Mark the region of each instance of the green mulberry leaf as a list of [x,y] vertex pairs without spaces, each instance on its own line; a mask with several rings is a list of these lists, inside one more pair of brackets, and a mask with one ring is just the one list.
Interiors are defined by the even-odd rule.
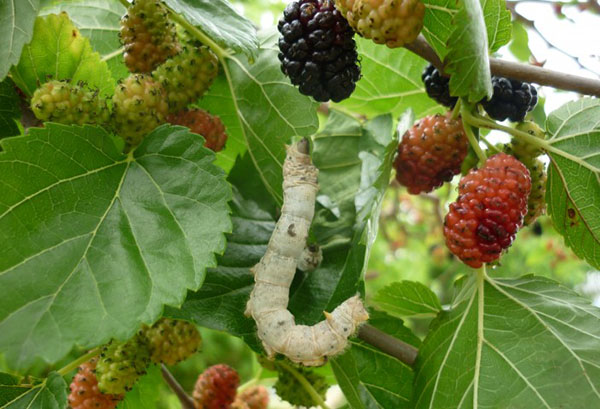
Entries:
[[225,245],[224,233],[231,230],[228,203],[232,193],[221,170],[213,165],[214,153],[202,145],[202,138],[181,127],[161,126],[147,136],[143,143],[128,155],[121,154],[116,148],[111,137],[102,128],[69,126],[47,123],[44,129],[32,128],[27,136],[3,139],[0,164],[0,242],[12,244],[0,247],[0,286],[7,293],[0,300],[0,347],[12,367],[25,368],[38,356],[50,362],[60,359],[76,344],[88,348],[104,343],[111,338],[126,339],[143,323],[150,323],[159,316],[165,304],[177,306],[182,303],[187,289],[198,289],[202,283],[206,268],[215,265],[214,252],[221,253]]

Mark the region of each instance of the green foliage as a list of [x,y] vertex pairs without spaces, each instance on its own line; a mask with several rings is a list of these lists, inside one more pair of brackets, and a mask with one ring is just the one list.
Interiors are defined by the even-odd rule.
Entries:
[[445,70],[450,76],[450,95],[463,97],[473,104],[484,98],[491,97],[493,92],[491,82],[489,63],[488,44],[483,11],[478,0],[461,0],[459,8],[452,21],[454,28],[448,39],[448,52],[445,58]]
[[101,61],[99,54],[93,51],[88,39],[84,38],[72,23],[67,15],[63,13],[58,15],[52,14],[45,17],[38,17],[35,22],[34,35],[31,43],[24,47],[20,61],[11,71],[12,77],[16,84],[26,95],[31,96],[39,84],[43,84],[49,79],[59,80],[68,79],[74,82],[85,81],[91,88],[98,88],[102,95],[107,95],[112,92],[116,84],[105,62]]
[[0,154],[1,181],[0,222],[1,240],[13,245],[0,247],[0,286],[14,290],[0,300],[0,332],[7,334],[0,339],[0,347],[13,367],[26,368],[37,355],[52,363],[68,352],[75,343],[88,347],[104,343],[113,337],[126,340],[143,322],[156,320],[164,304],[177,305],[183,301],[186,289],[197,289],[203,281],[205,269],[215,264],[213,253],[223,251],[225,243],[223,233],[231,230],[227,202],[232,196],[222,171],[211,164],[215,155],[203,146],[200,137],[181,128],[164,126],[151,133],[137,149],[126,156],[118,152],[110,136],[100,128],[46,124],[46,129],[32,129],[27,136],[3,140],[4,153]]
[[[189,392],[198,374],[207,366],[225,362],[239,370],[243,380],[274,385],[276,372],[260,369],[252,351],[262,352],[254,321],[243,314],[254,280],[250,270],[265,252],[282,204],[282,167],[286,145],[306,136],[312,139],[312,158],[319,171],[319,192],[309,240],[320,245],[325,259],[314,273],[297,272],[289,293],[289,308],[299,324],[313,324],[348,297],[361,292],[369,305],[386,312],[371,310],[370,325],[420,350],[413,368],[360,339],[351,337],[347,351],[306,377],[315,389],[337,380],[348,402],[343,408],[588,408],[600,406],[600,309],[549,277],[575,289],[591,268],[600,268],[600,102],[587,97],[567,104],[545,117],[543,98],[530,116],[538,125],[547,124],[548,140],[536,140],[471,113],[477,136],[492,138],[485,126],[515,135],[525,149],[540,148],[550,159],[546,199],[550,218],[541,217],[539,225],[522,229],[512,247],[488,273],[475,272],[454,259],[445,247],[442,232],[447,204],[456,197],[455,185],[449,184],[428,195],[412,196],[390,181],[399,136],[418,118],[445,110],[426,95],[420,76],[427,62],[404,48],[393,49],[356,37],[363,75],[350,99],[321,106],[299,92],[280,71],[276,31],[255,32],[258,21],[250,22],[242,14],[263,20],[273,11],[277,21],[285,3],[266,0],[164,0],[181,33],[203,42],[219,57],[219,75],[203,98],[192,103],[223,119],[229,138],[225,149],[217,155],[202,147],[202,138],[180,127],[161,126],[146,136],[140,146],[123,155],[123,140],[99,127],[43,124],[43,128],[31,128],[14,82],[29,96],[48,79],[83,81],[109,99],[115,91],[116,79],[127,76],[118,34],[125,3],[119,0],[0,0],[0,79],[10,73],[0,87],[0,223],[0,341],[0,371],[18,370],[27,378],[0,373],[0,408],[65,408],[67,386],[61,375],[74,369],[68,362],[110,339],[125,340],[161,315],[186,319],[203,326],[204,351],[169,369]],[[514,37],[507,50],[524,62],[532,55],[525,26],[511,20],[503,0],[424,0],[427,8],[423,33],[451,75],[451,92],[473,103],[491,94],[489,56]],[[159,366],[152,366],[120,404],[120,409],[177,407],[174,395],[167,392]],[[303,404],[314,404],[314,397],[304,396]]]
[[[362,79],[358,81],[356,88],[351,97],[340,103],[343,108],[370,116],[379,115],[389,113],[396,117],[410,107],[418,117],[438,112],[443,112],[443,108],[427,96],[421,78],[421,74],[427,64],[425,61],[403,48],[391,49],[378,45],[371,41],[356,36],[357,47],[361,60]],[[379,81],[378,78],[385,78],[385,81]]]
[[20,99],[14,87],[13,81],[9,78],[8,78],[1,82],[0,83],[0,139],[6,137],[20,135],[20,130],[17,121],[21,116]]
[[118,52],[121,47],[119,37],[120,21],[126,10],[124,6],[117,0],[72,0],[68,2],[57,2],[42,9],[39,15],[56,14],[67,12],[72,22],[79,30],[82,36],[88,38],[93,49],[100,54],[110,70],[114,78],[119,79],[128,75],[128,71],[123,61],[122,52]]
[[39,0],[24,1],[20,0],[5,0],[0,3],[0,37],[3,41],[0,51],[0,80],[4,79],[12,66],[18,62],[24,45],[28,43],[32,37],[34,29],[34,22],[39,9]]
[[509,45],[509,49],[513,55],[523,62],[528,62],[531,55],[531,52],[529,46],[529,37],[527,31],[524,27],[523,24],[515,20],[512,25],[512,40]]
[[548,204],[548,212],[551,216],[556,230],[565,237],[565,241],[577,255],[595,267],[600,269],[600,126],[597,119],[600,114],[600,104],[597,99],[585,98],[567,104],[550,114],[547,121],[550,147],[548,153],[551,159],[548,176],[546,200]]
[[[233,56],[226,59],[223,66],[229,89],[217,88],[219,93],[224,94],[224,101],[219,101],[219,107],[225,104],[225,113],[234,108],[236,116],[222,118],[228,130],[233,122],[234,133],[231,137],[236,142],[241,135],[261,179],[270,193],[280,205],[282,201],[282,165],[285,154],[285,144],[290,143],[292,138],[311,135],[317,129],[316,104],[310,98],[301,95],[282,73],[274,46],[277,38],[273,35],[268,35],[261,43],[261,48],[257,60],[252,64],[243,56]],[[217,112],[210,102],[203,106],[213,112]],[[241,149],[237,148],[234,154],[229,153],[230,159]],[[239,146],[239,141],[233,144]]]
[[572,291],[551,280],[527,276],[517,279],[495,279],[485,276],[478,280],[473,273],[459,282],[451,310],[442,312],[432,324],[428,335],[420,349],[416,369],[414,408],[476,407],[487,406],[505,407],[584,408],[600,404],[600,396],[597,391],[600,386],[600,356],[596,353],[600,347],[600,327],[596,324],[600,318],[600,310]]
[[[405,409],[403,408],[411,408],[410,403],[412,392],[413,371],[409,366],[390,356],[385,354],[363,341],[352,340],[350,349],[345,353],[332,361],[332,367],[340,386],[352,408],[357,409],[376,407]],[[369,323],[382,331],[411,345],[416,347],[420,346],[420,340],[399,320],[380,312],[372,312]],[[389,374],[393,376],[385,376],[381,374]]]
[[185,18],[193,25],[199,28],[221,47],[226,48],[230,48],[237,52],[243,53],[251,59],[256,57],[259,45],[254,26],[249,20],[238,14],[228,1],[224,0],[165,0],[165,3],[176,12]]
[[65,409],[67,405],[67,385],[64,379],[57,372],[51,372],[45,381],[33,386],[19,386],[15,378],[5,374],[0,374],[0,404],[2,409],[19,409],[23,408],[34,409]]
[[410,281],[402,281],[393,283],[379,291],[374,297],[373,302],[380,308],[393,315],[401,317],[436,315],[442,308],[436,295],[426,286],[420,282]]
[[[481,26],[475,34],[481,37],[487,35],[489,51],[493,52],[509,42],[511,35],[511,20],[510,13],[506,8],[505,2],[501,0],[488,0],[464,2],[449,0],[425,0],[424,2],[428,8],[425,16],[423,34],[440,58],[444,58],[449,51],[447,47],[449,39],[454,31],[462,26],[453,19],[458,10],[470,7],[475,12],[481,8],[485,21],[485,27]],[[475,22],[469,22],[473,24],[480,24]]]

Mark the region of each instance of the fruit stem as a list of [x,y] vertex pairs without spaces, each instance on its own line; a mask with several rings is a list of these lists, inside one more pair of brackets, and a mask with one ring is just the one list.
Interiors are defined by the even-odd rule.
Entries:
[[453,109],[451,118],[454,120],[455,120],[459,117],[462,106],[461,100],[459,99],[458,99]]
[[304,376],[295,369],[295,368],[284,361],[278,362],[278,364],[292,375],[302,386],[305,390],[311,397],[315,403],[316,403],[323,409],[330,409],[322,398]]
[[92,350],[58,370],[57,373],[62,376],[66,375],[77,368],[82,364],[99,354],[100,350],[99,347]]
[[255,376],[251,379],[238,387],[237,392],[238,394],[242,392],[246,389],[258,383],[262,374],[263,370],[263,366],[260,366]]
[[195,409],[194,400],[189,396],[164,364],[161,364],[161,373],[164,379],[170,388],[176,395],[180,402],[183,409]]
[[488,146],[488,148],[496,152],[496,153],[500,153],[501,151],[494,145],[489,142],[485,137],[480,135],[480,139]]
[[464,129],[470,144],[479,159],[480,164],[483,164],[487,159],[485,152],[482,149],[478,141],[473,132],[470,121],[464,119],[469,119],[470,115],[468,107],[465,105],[461,110],[463,121],[463,127]]
[[492,120],[483,117],[479,115],[473,115],[463,112],[463,121],[465,121],[472,125],[479,127],[484,127],[490,129],[494,129],[503,131],[524,141],[527,143],[548,151],[555,151],[557,150],[544,140],[538,138],[525,132],[499,124]]
[[120,47],[120,48],[116,50],[101,57],[101,61],[105,62],[117,56],[121,55],[125,51],[125,47]]

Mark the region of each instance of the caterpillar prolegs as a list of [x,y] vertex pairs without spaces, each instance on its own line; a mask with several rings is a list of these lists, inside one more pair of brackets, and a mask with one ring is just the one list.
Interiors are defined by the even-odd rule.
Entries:
[[330,313],[324,312],[326,319],[312,326],[296,325],[294,317],[287,309],[289,298],[289,291],[299,260],[305,258],[307,253],[306,241],[314,213],[315,200],[318,189],[318,170],[312,163],[309,153],[308,140],[303,140],[287,148],[287,154],[283,168],[283,182],[284,200],[281,215],[274,229],[264,256],[251,270],[254,274],[255,284],[246,308],[246,315],[252,316],[257,325],[258,334],[269,357],[273,357],[277,353],[284,355],[294,362],[309,366],[316,366],[324,364],[327,358],[343,351],[347,345],[349,336],[353,334],[361,323],[368,319],[368,315],[358,295],[349,298]]

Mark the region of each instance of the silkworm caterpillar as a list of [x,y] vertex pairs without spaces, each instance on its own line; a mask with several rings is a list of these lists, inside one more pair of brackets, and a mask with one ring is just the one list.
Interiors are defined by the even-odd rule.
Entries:
[[[255,284],[247,304],[246,315],[252,316],[256,323],[259,337],[269,357],[274,357],[278,353],[284,355],[294,362],[309,366],[316,366],[324,364],[327,358],[343,351],[347,345],[347,340],[356,330],[360,324],[368,319],[368,315],[358,295],[349,298],[330,313],[324,312],[326,319],[312,326],[296,325],[294,317],[287,309],[289,298],[289,290],[300,258],[307,257],[306,242],[314,213],[315,200],[318,189],[318,169],[313,165],[308,152],[308,140],[303,140],[287,148],[287,154],[283,168],[283,184],[284,198],[281,216],[276,224],[264,256],[251,270],[254,275]],[[315,252],[317,257],[321,250]]]

